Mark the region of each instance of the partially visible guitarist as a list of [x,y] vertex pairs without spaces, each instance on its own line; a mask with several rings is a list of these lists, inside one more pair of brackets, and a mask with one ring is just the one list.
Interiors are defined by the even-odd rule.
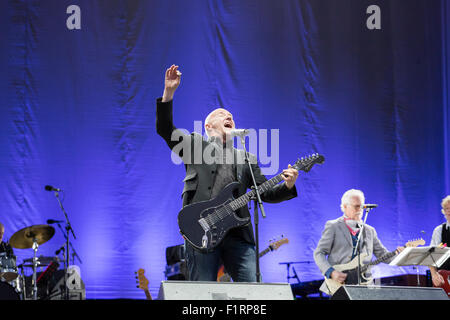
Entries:
[[[181,75],[177,66],[173,65],[165,72],[165,85],[162,98],[157,98],[156,121],[156,131],[162,137],[173,152],[180,156],[185,165],[186,173],[182,195],[183,206],[212,199],[228,184],[235,181],[240,181],[239,196],[244,194],[252,185],[252,179],[248,165],[243,160],[245,155],[243,150],[235,149],[231,142],[230,131],[236,127],[232,115],[228,110],[221,108],[215,109],[207,116],[204,126],[209,139],[205,140],[197,133],[187,134],[176,128],[173,123],[173,96],[180,83]],[[217,274],[221,260],[235,282],[256,282],[256,252],[252,224],[246,226],[232,229],[218,246],[212,252],[204,253],[196,249],[185,240],[185,255],[191,281],[216,281]],[[276,203],[296,197],[297,193],[295,183],[298,176],[298,171],[290,167],[282,172],[284,181],[262,195],[262,201]],[[261,172],[254,155],[249,154],[257,185],[263,184],[267,180]],[[247,206],[244,206],[235,212],[240,218],[251,217]],[[217,156],[212,162],[208,159],[204,159],[204,154]]]
[[[438,245],[450,246],[450,194],[443,199],[441,203],[442,209],[441,211],[445,218],[446,218],[446,222],[439,225],[435,228],[433,232],[431,241],[430,246],[440,246]],[[441,287],[445,282],[442,276],[435,267],[430,267],[433,285],[436,287]],[[450,270],[450,258],[438,269],[441,270]]]
[[[314,252],[314,260],[323,275],[340,283],[353,284],[358,284],[358,275],[352,279],[348,279],[348,274],[334,269],[334,265],[346,264],[355,258],[357,252],[355,248],[358,236],[361,228],[362,220],[363,206],[365,202],[365,198],[362,191],[354,189],[350,189],[343,194],[341,201],[341,210],[344,215],[336,219],[327,221],[320,240]],[[366,253],[369,261],[361,261],[361,264],[369,262],[374,254],[377,258],[389,253],[378,238],[376,231],[372,226],[365,224],[359,246],[361,253]],[[321,286],[320,290],[328,294],[330,294],[325,282]],[[370,270],[365,273],[366,278],[370,278]],[[397,253],[404,248],[398,247]],[[384,262],[390,262],[392,258]]]

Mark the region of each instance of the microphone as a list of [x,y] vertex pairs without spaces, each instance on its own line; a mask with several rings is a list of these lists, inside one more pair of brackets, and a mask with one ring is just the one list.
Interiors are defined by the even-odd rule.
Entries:
[[232,129],[230,132],[230,136],[232,137],[239,136],[237,137],[242,137],[246,136],[251,132],[247,129]]
[[378,205],[376,204],[366,204],[362,205],[362,208],[365,209],[372,209],[378,207]]
[[54,186],[46,185],[45,188],[46,191],[54,191],[59,192],[62,190],[58,188],[56,188],[52,187]]
[[54,253],[57,255],[62,251],[66,250],[65,249],[65,244],[64,244]]
[[65,221],[57,220],[49,219],[46,221],[47,223],[48,224],[61,223]]

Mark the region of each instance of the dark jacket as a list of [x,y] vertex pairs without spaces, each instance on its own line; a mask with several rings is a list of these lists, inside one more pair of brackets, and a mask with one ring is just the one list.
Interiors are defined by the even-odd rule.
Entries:
[[[163,103],[160,98],[157,99],[156,120],[156,128],[157,132],[165,141],[168,145],[170,149],[182,158],[186,169],[186,175],[183,181],[184,187],[182,192],[183,206],[194,203],[211,199],[211,191],[213,186],[217,165],[216,163],[205,163],[202,158],[203,152],[214,149],[212,142],[204,140],[200,134],[195,133],[187,134],[176,128],[173,124],[172,101]],[[244,160],[245,151],[233,148],[235,160],[235,176],[240,185],[238,196],[245,194],[252,185],[252,180],[250,170]],[[277,203],[282,201],[291,199],[297,196],[297,191],[295,186],[291,189],[287,188],[283,182],[275,186],[270,190],[266,191],[261,197],[264,202]],[[248,242],[254,244],[253,228],[251,224],[245,227],[233,229],[230,233],[231,235],[241,237]],[[268,180],[261,172],[256,160],[256,156],[250,154],[249,156],[256,182],[259,185]],[[249,217],[250,215],[247,205],[237,210],[236,214],[241,217]]]

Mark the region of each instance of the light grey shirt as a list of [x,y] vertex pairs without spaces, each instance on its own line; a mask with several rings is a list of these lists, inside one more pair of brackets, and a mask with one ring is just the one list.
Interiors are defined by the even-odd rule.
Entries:
[[[440,224],[435,228],[433,232],[432,237],[430,244],[430,246],[437,246],[442,243],[442,230],[443,224]],[[446,226],[446,228],[450,228],[450,224],[449,222],[445,222],[447,223],[443,226]]]

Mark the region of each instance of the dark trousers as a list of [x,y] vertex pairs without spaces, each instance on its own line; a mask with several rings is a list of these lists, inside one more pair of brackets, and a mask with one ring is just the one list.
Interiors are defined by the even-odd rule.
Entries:
[[195,249],[185,240],[185,254],[187,265],[189,272],[189,280],[194,281],[216,281],[219,267],[223,263],[227,272],[232,278],[234,282],[256,282],[256,253],[255,246],[238,238],[230,236],[226,236],[222,242],[213,252],[205,253],[199,251]]

